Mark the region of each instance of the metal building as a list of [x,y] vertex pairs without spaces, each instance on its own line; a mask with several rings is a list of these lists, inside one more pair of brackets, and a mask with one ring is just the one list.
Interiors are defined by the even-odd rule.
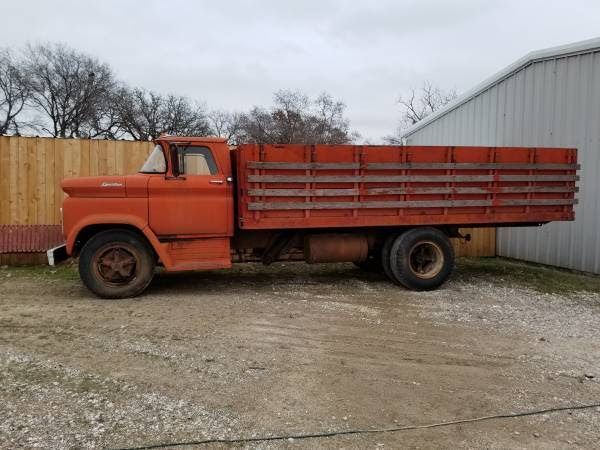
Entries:
[[596,273],[600,273],[600,37],[568,45],[532,52],[480,84],[449,105],[416,124],[405,132],[403,138],[406,145],[472,145],[495,146],[578,147],[578,158],[581,165],[576,221],[572,222],[553,223],[538,227],[499,229],[497,235],[497,254],[552,265]]

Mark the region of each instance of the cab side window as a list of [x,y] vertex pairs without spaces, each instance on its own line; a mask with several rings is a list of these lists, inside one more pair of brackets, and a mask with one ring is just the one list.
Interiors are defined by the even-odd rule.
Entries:
[[205,147],[188,147],[179,149],[179,164],[182,174],[189,175],[214,175],[218,173],[218,170],[213,155],[209,148]]

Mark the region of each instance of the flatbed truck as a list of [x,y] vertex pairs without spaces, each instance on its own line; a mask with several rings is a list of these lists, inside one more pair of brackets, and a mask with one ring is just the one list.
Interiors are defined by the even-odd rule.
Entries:
[[79,258],[79,273],[84,284],[100,298],[120,298],[138,295],[148,287],[158,265],[171,272],[230,268],[233,263],[253,262],[304,261],[310,263],[353,262],[360,267],[381,270],[392,282],[413,290],[435,289],[447,279],[455,262],[450,238],[460,237],[459,227],[535,226],[554,221],[573,220],[578,166],[576,148],[330,145],[279,145],[245,144],[232,148],[221,138],[161,136],[137,175],[70,178],[61,183],[66,196],[62,207],[65,247],[56,251]]

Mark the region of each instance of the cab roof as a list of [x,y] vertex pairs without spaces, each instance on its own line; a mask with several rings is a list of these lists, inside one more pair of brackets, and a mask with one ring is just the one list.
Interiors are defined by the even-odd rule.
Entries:
[[175,143],[179,142],[192,143],[226,143],[228,139],[219,137],[211,137],[189,136],[163,135],[162,135],[153,141],[170,142]]

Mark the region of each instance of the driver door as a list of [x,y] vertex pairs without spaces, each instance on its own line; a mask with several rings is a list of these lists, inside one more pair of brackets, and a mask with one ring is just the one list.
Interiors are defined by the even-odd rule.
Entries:
[[210,147],[205,145],[178,147],[180,175],[176,177],[152,177],[149,182],[149,225],[158,237],[173,236],[224,237],[230,234],[233,210],[232,189],[225,173],[218,165]]

